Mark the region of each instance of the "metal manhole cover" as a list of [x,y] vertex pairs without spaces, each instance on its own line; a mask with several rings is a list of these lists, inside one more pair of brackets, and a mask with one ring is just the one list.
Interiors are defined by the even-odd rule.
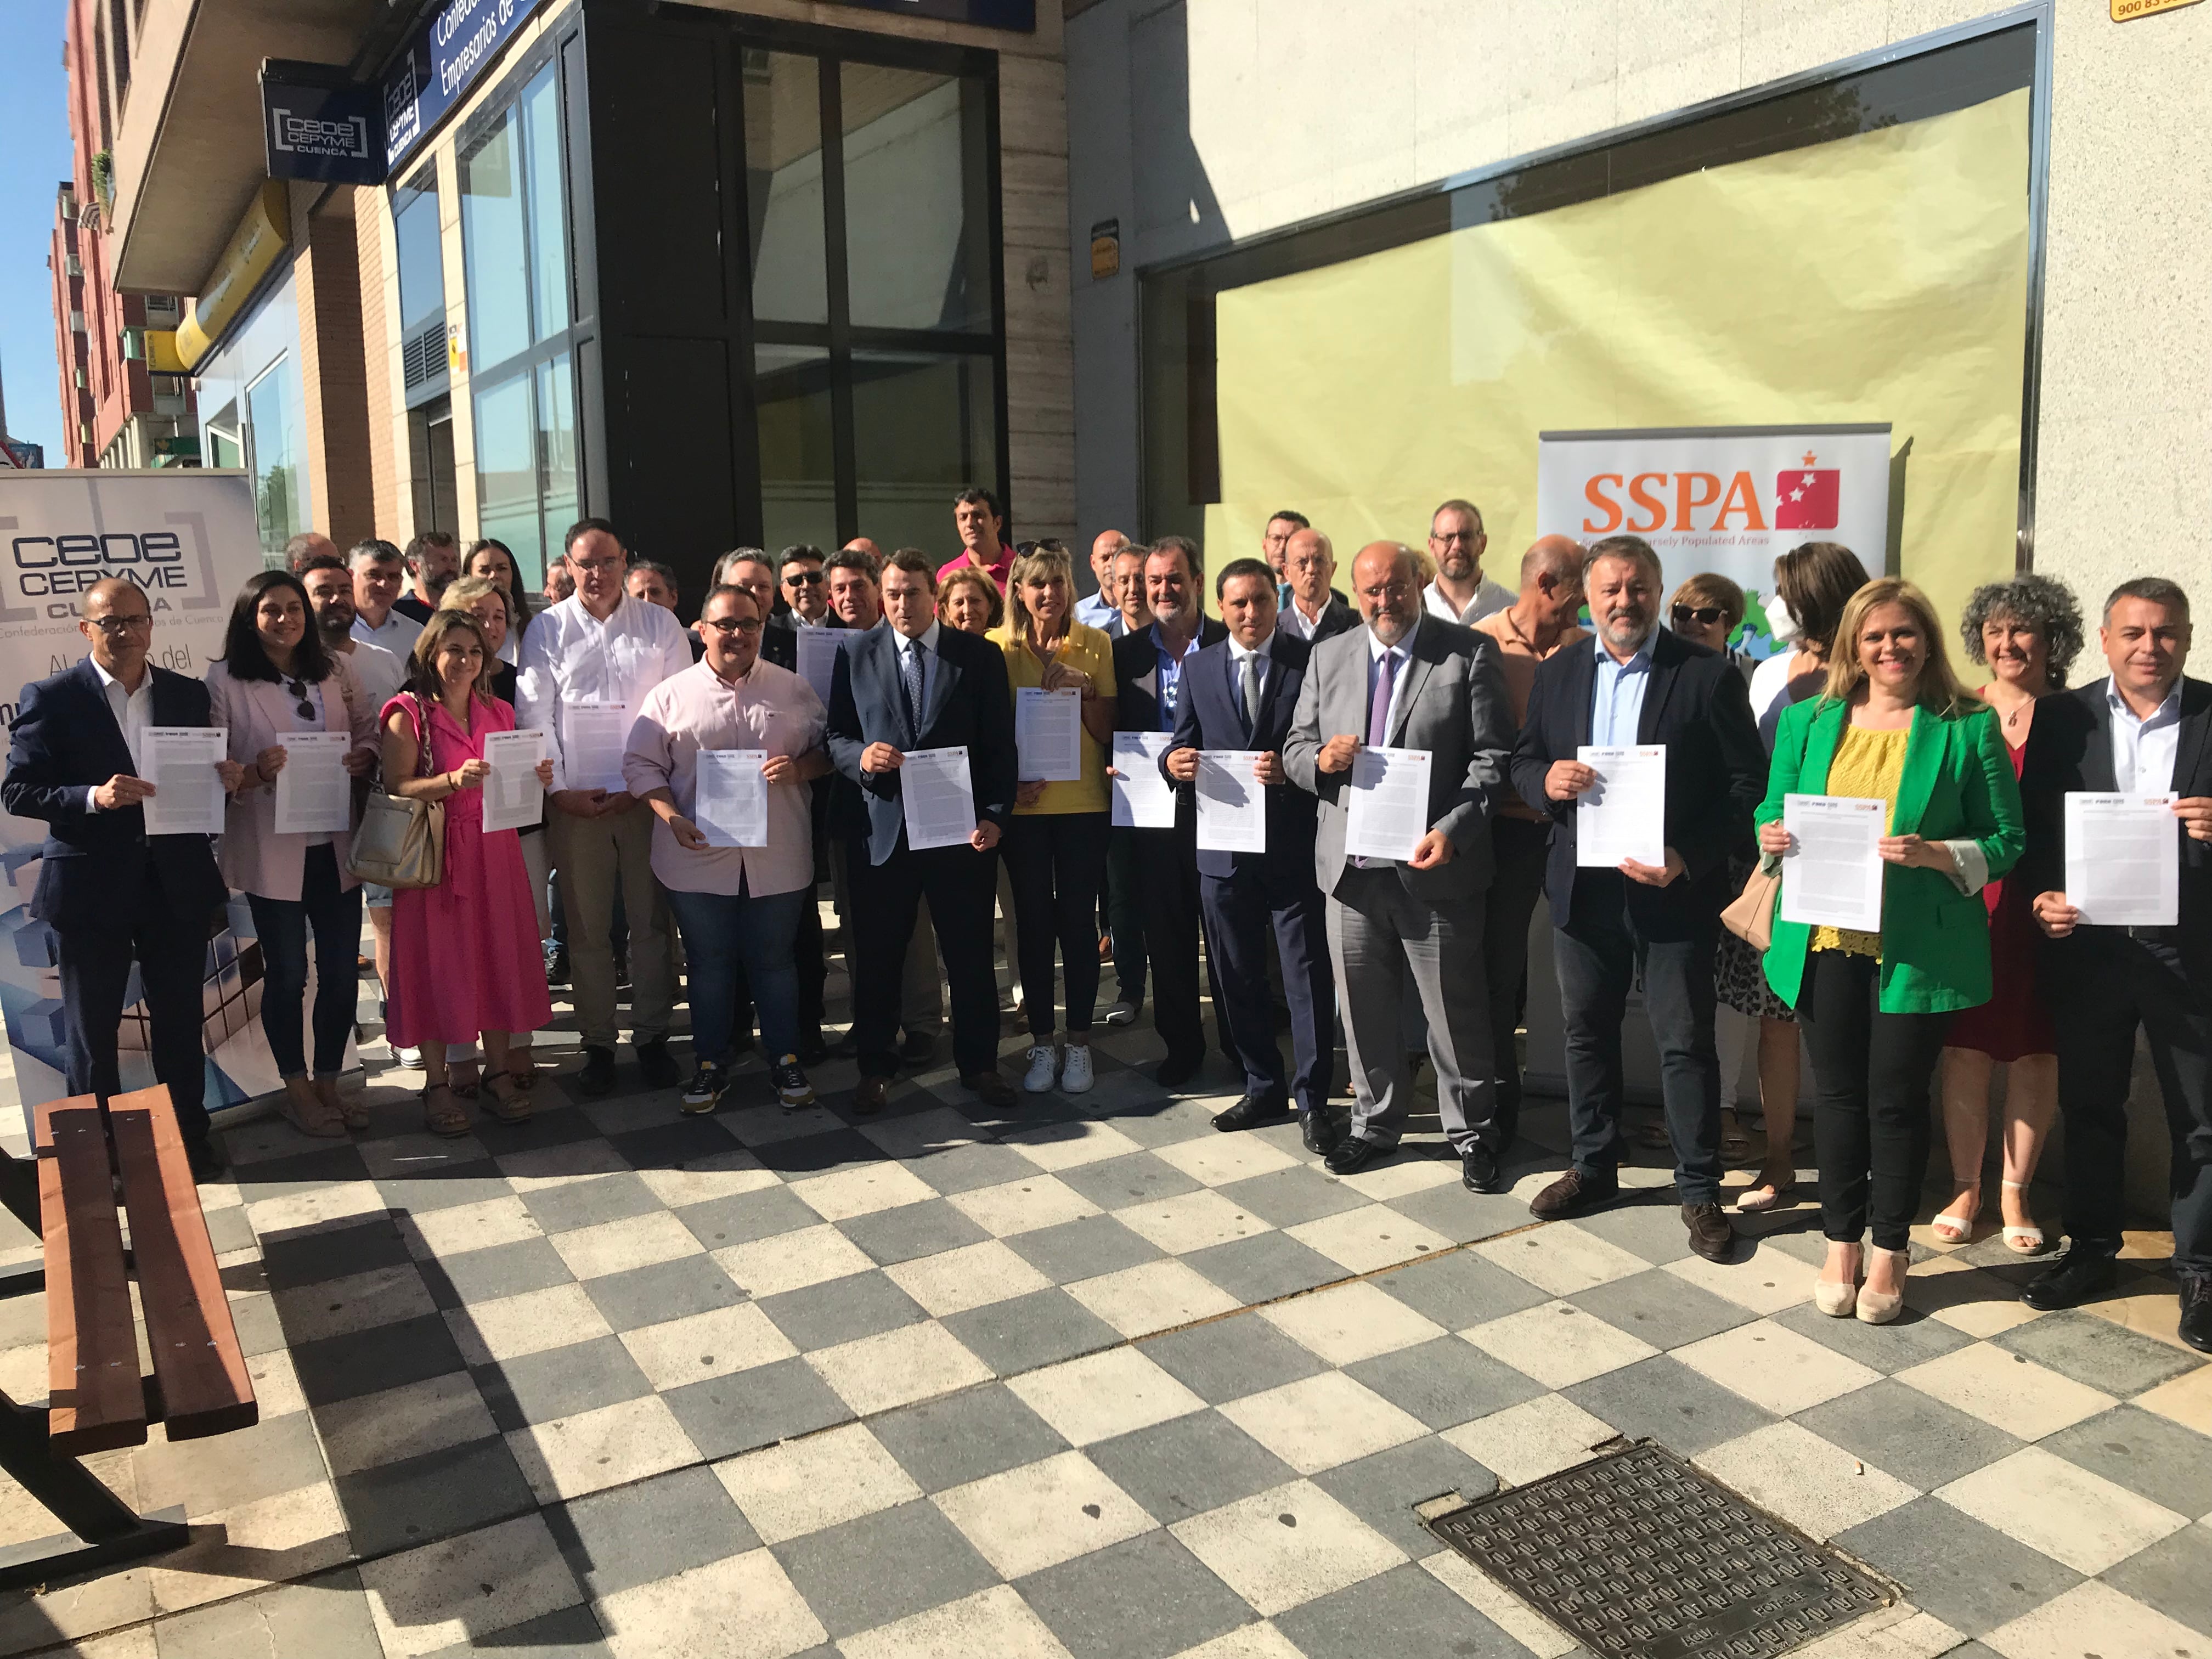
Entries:
[[1770,1519],[1660,1446],[1646,1443],[1428,1520],[1430,1529],[1597,1655],[1626,1659],[1770,1659],[1891,1602],[1888,1591],[1840,1559]]

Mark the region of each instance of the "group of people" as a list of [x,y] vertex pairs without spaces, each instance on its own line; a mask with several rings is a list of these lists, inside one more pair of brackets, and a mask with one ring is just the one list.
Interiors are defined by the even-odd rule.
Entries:
[[[613,1088],[624,974],[632,1049],[644,1082],[711,1112],[756,1041],[787,1108],[812,1100],[828,948],[816,892],[829,882],[852,989],[853,1111],[880,1111],[899,1073],[932,1062],[948,1006],[957,1075],[988,1107],[1018,1099],[1000,1067],[995,926],[1003,921],[1030,1039],[1020,1088],[1080,1094],[1095,1082],[1090,1033],[1151,998],[1163,1087],[1188,1084],[1205,1060],[1201,963],[1220,1045],[1243,1077],[1221,1131],[1290,1120],[1339,1176],[1390,1158],[1412,1115],[1414,1066],[1433,1066],[1438,1115],[1471,1191],[1504,1191],[1524,1086],[1516,1054],[1534,905],[1548,903],[1573,1146],[1567,1168],[1531,1201],[1539,1218],[1573,1217],[1618,1198],[1626,1129],[1622,1022],[1638,988],[1658,1058],[1662,1121],[1689,1249],[1722,1261],[1735,1244],[1722,1172],[1752,1146],[1728,1109],[1754,1030],[1765,1151],[1739,1212],[1791,1201],[1801,1030],[1814,1070],[1814,1141],[1828,1254],[1814,1295],[1822,1311],[1879,1324],[1897,1316],[1929,1159],[1936,1079],[1956,1190],[1933,1227],[1963,1241],[1980,1214],[1993,1075],[2008,1067],[2001,1127],[2003,1238],[2025,1255],[2043,1249],[2027,1194],[2046,1131],[2065,1115],[2068,1251],[2022,1292],[2038,1308],[2070,1307],[2110,1285],[2120,1243],[2127,1102],[2136,1030],[2147,1034],[2172,1126],[2174,1255],[2185,1340],[2212,1350],[2212,688],[2186,678],[2188,597],[2161,578],[2122,583],[2100,621],[2106,677],[2063,690],[2086,629],[2063,585],[2027,574],[1975,592],[1961,639],[1990,683],[1965,686],[1926,596],[1825,542],[1780,558],[1766,614],[1783,647],[1756,665],[1732,647],[1747,598],[1724,576],[1692,575],[1663,600],[1660,559],[1638,537],[1537,539],[1510,590],[1485,574],[1481,513],[1457,498],[1432,514],[1425,550],[1373,541],[1340,569],[1330,538],[1288,510],[1211,580],[1192,541],[1097,537],[1088,596],[1060,543],[1006,544],[998,502],[977,489],[956,498],[952,560],[866,543],[724,555],[687,630],[673,569],[635,558],[602,519],[572,526],[534,614],[513,556],[495,542],[307,547],[238,595],[222,657],[198,683],[149,665],[152,615],[135,586],[102,582],[82,602],[88,660],[23,691],[3,791],[8,809],[52,826],[33,909],[58,934],[74,1091],[116,1087],[115,1028],[133,957],[195,1167],[217,1164],[199,1089],[198,983],[207,915],[229,885],[248,895],[264,959],[262,1012],[292,1122],[331,1135],[365,1121],[337,1081],[352,1021],[362,902],[345,831],[282,832],[272,804],[293,733],[341,733],[360,786],[443,807],[443,870],[435,885],[368,890],[391,1042],[420,1055],[427,1127],[462,1133],[470,1100],[508,1120],[530,1115],[532,1032],[551,1017],[541,948],[559,921],[590,1095]],[[1863,932],[1767,916],[1726,932],[1722,910],[1794,854],[1785,803],[1799,794],[1885,801],[1881,927]],[[2174,795],[2180,926],[2089,926],[2065,895],[2065,796],[2080,792]],[[226,727],[222,837],[146,833],[140,742],[148,726]],[[1584,864],[1579,813],[1601,780],[1589,749],[1664,746],[1662,856]],[[1394,858],[1351,826],[1363,750],[1425,754],[1426,800]],[[486,738],[517,729],[544,733],[542,827],[485,829]],[[1258,850],[1200,846],[1197,780],[1221,751],[1240,753],[1265,806]],[[944,778],[945,751],[963,751],[969,799],[957,837],[915,835],[902,778]],[[1016,735],[1025,692],[1068,694],[1079,765],[1036,766]],[[1171,825],[1115,824],[1113,792],[1133,765],[1155,766],[1175,800]],[[766,806],[744,836],[714,832],[732,764]],[[688,978],[693,1072],[684,1083],[668,1041],[680,978]],[[1329,1110],[1340,1030],[1354,1100],[1347,1122]],[[1121,1000],[1098,1006],[1105,957]]]

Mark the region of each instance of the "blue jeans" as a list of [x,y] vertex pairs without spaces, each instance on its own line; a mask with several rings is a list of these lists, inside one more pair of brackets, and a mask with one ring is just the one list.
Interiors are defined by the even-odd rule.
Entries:
[[362,925],[362,889],[343,890],[332,848],[328,844],[306,849],[300,900],[286,901],[247,895],[261,948],[264,967],[261,1019],[279,1076],[292,1077],[307,1072],[301,1024],[308,968],[307,934],[313,931],[318,985],[312,1018],[314,1042],[314,1073],[336,1077],[343,1067],[345,1048],[356,1014],[358,955]]
[[681,936],[688,963],[695,1057],[701,1062],[727,1063],[735,998],[741,968],[750,989],[763,1049],[772,1061],[799,1048],[798,986],[794,945],[802,909],[813,898],[810,888],[765,897],[669,890],[665,896]]

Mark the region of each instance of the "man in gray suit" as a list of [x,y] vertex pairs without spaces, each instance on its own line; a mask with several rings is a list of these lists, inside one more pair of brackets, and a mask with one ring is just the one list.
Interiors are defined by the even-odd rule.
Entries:
[[[1427,1018],[1442,1124],[1463,1163],[1463,1184],[1480,1193],[1502,1190],[1498,1163],[1505,1146],[1496,1109],[1483,956],[1484,895],[1493,872],[1489,824],[1515,738],[1511,701],[1495,643],[1469,629],[1425,612],[1417,558],[1404,544],[1381,541],[1364,548],[1352,564],[1354,596],[1365,624],[1315,644],[1282,758],[1292,781],[1320,799],[1315,859],[1357,1097],[1351,1133],[1326,1159],[1332,1172],[1349,1175],[1379,1160],[1397,1145],[1411,1106],[1411,1078],[1399,1032],[1407,979]],[[1431,757],[1426,831],[1406,861],[1346,856],[1349,786],[1355,754],[1362,745],[1428,750]]]

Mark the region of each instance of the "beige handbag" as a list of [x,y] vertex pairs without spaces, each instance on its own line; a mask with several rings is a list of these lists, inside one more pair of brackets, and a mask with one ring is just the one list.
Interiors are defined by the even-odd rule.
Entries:
[[[397,890],[435,888],[442,880],[445,815],[443,803],[414,799],[372,788],[366,796],[361,821],[351,837],[349,868],[362,882]],[[421,698],[413,697],[418,743],[418,777],[429,777],[430,748]]]
[[1762,952],[1771,947],[1773,911],[1778,896],[1781,860],[1778,855],[1762,853],[1759,862],[1748,878],[1740,896],[1722,911],[1720,920],[1728,931]]

